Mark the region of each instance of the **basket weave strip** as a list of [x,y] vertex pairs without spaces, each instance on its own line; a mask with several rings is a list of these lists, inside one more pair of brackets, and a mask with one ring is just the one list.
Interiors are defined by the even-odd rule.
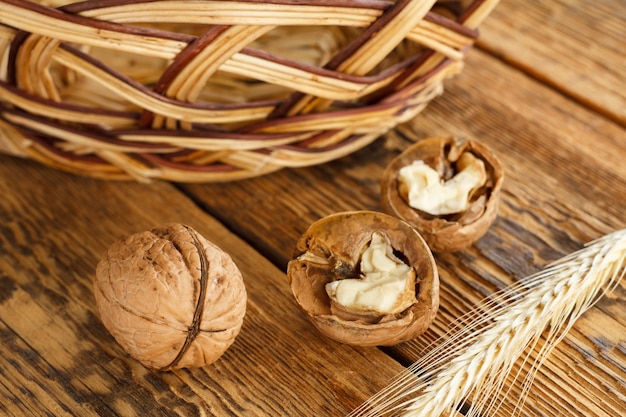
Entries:
[[60,169],[101,178],[146,180],[154,178],[176,181],[227,181],[265,174],[284,167],[299,167],[328,162],[360,149],[400,123],[416,116],[442,89],[443,80],[461,71],[463,57],[476,40],[478,26],[498,1],[364,0],[127,1],[29,1],[0,0],[0,152],[31,158]]

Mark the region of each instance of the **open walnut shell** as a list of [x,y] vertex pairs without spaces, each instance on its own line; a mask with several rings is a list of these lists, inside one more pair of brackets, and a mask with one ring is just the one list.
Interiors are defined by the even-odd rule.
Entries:
[[162,370],[204,366],[214,362],[230,347],[240,330],[246,310],[247,295],[241,274],[229,255],[191,228],[180,224],[169,224],[151,230],[131,235],[113,244],[103,255],[97,266],[94,282],[94,294],[103,324],[127,353],[147,367]]
[[[294,297],[301,308],[321,333],[339,342],[362,346],[378,346],[393,345],[413,339],[425,331],[435,318],[439,305],[439,279],[436,265],[430,250],[418,232],[404,221],[382,213],[367,211],[356,211],[333,214],[313,223],[296,244],[293,259],[289,262],[287,274]],[[370,312],[352,317],[334,306],[326,288],[327,284],[339,280],[359,277],[361,255],[372,239],[374,232],[386,237],[398,258],[415,272],[415,302],[401,312],[373,317]]]
[[[429,138],[416,143],[394,158],[384,171],[381,182],[381,197],[383,211],[406,221],[418,230],[434,252],[456,251],[471,245],[484,235],[496,217],[503,177],[503,169],[499,161],[487,146],[477,141],[458,141],[453,138]],[[463,155],[468,153],[484,163],[486,178],[483,185],[473,191],[469,196],[468,206],[465,210],[455,213],[439,215],[433,215],[410,206],[405,191],[399,182],[398,176],[400,170],[416,161],[421,161],[440,172],[443,180],[448,180],[458,173],[458,165]]]

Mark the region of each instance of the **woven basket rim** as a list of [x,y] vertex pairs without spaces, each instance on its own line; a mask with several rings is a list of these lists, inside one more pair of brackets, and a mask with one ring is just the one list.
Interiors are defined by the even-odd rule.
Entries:
[[[361,148],[422,111],[432,99],[442,93],[444,80],[461,72],[464,57],[478,37],[478,27],[499,0],[237,0],[134,0],[56,2],[56,8],[37,1],[0,0],[0,152],[31,158],[60,169],[101,178],[203,182],[232,180],[260,175],[286,167],[310,166],[339,158]],[[325,18],[315,17],[313,11],[327,11]],[[172,14],[173,6],[186,13]]]

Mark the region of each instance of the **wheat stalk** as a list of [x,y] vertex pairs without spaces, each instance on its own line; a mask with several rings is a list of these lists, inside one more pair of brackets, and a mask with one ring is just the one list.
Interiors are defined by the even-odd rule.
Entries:
[[[510,377],[514,381],[522,379],[522,394],[516,404],[512,415],[517,415],[520,411],[537,371],[551,351],[572,327],[577,319],[601,297],[618,286],[626,271],[626,228],[593,241],[582,249],[563,258],[512,286],[489,297],[457,322],[457,327],[439,344],[397,377],[386,387],[353,412],[349,416],[403,415],[408,417],[448,415],[464,404],[468,408],[463,412],[467,417],[494,415],[502,404],[507,393],[505,383]],[[521,371],[527,364],[530,368],[525,374]]]

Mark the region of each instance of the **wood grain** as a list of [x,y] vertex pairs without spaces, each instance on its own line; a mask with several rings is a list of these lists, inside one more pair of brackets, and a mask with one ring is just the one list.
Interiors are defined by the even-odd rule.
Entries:
[[[10,415],[250,415],[325,415],[347,412],[382,387],[384,383],[402,369],[398,363],[377,349],[352,348],[327,341],[314,331],[292,300],[284,274],[168,184],[155,183],[148,186],[132,183],[105,182],[72,176],[17,159],[2,157],[0,168],[0,217],[4,220],[0,226],[0,284],[2,291],[0,302],[0,330],[3,342],[0,348],[0,390],[5,394],[0,411]],[[229,351],[214,365],[200,369],[161,373],[148,371],[125,354],[100,323],[93,298],[91,282],[97,260],[106,247],[121,236],[172,221],[188,224],[230,253],[243,273],[249,297],[248,310],[242,331]],[[376,379],[368,378],[371,365],[381,374]]]
[[[167,416],[174,415],[256,416],[343,415],[373,394],[451,328],[451,323],[491,293],[529,275],[603,234],[626,227],[626,138],[623,81],[623,7],[619,0],[597,2],[532,0],[528,2],[502,1],[483,25],[479,45],[469,53],[463,72],[445,84],[445,91],[416,118],[354,154],[317,167],[283,170],[263,177],[221,184],[179,184],[100,181],[62,173],[34,162],[0,155],[0,414],[20,416],[73,415]],[[380,210],[380,174],[393,157],[420,138],[445,135],[477,139],[491,146],[503,163],[506,175],[498,218],[483,239],[461,252],[435,254],[441,277],[441,307],[435,323],[422,338],[391,348],[354,348],[323,339],[299,311],[287,284],[285,271],[296,241],[312,222],[331,213],[354,209]],[[241,334],[219,362],[206,368],[162,373],[148,371],[125,354],[100,323],[92,295],[91,278],[101,253],[118,237],[172,221],[186,223],[231,254],[242,271],[249,294],[248,311]],[[626,281],[583,316],[543,366],[532,388],[523,416],[617,417],[626,402]],[[497,416],[510,416],[521,387],[514,387]]]
[[624,63],[624,26],[626,22],[626,9],[622,0],[609,0],[597,2],[583,2],[564,0],[533,0],[521,2],[513,0],[502,0],[481,27],[480,47],[581,103],[626,127],[626,92],[624,88],[626,77],[626,67]]
[[[626,192],[626,167],[623,163],[626,147],[624,130],[615,123],[572,101],[525,74],[479,51],[472,51],[463,74],[447,84],[446,94],[434,102],[417,118],[371,146],[344,159],[319,167],[282,172],[236,184],[186,185],[180,186],[210,213],[221,213],[220,220],[252,242],[259,242],[258,249],[283,268],[289,259],[293,243],[310,222],[336,211],[379,208],[379,179],[383,169],[393,156],[413,142],[427,136],[451,135],[478,139],[490,145],[505,165],[506,176],[499,217],[486,236],[472,247],[457,253],[436,255],[442,278],[442,308],[431,332],[421,340],[399,346],[390,352],[404,364],[416,360],[421,348],[445,332],[450,323],[490,293],[530,274],[597,237],[625,226],[623,209]],[[567,372],[567,366],[585,366],[570,359],[581,360],[569,340],[554,353],[555,360],[547,366],[566,366],[558,372],[559,379],[550,373],[538,376],[537,393],[550,392],[552,397],[564,396],[564,401],[530,401],[526,416],[570,410],[576,415],[610,416],[626,397],[624,372],[613,373],[599,367],[590,367],[585,374]],[[603,299],[591,314],[596,314],[605,339],[613,335],[610,323],[615,319],[625,321],[624,313],[617,311],[603,323],[599,312],[611,302]],[[589,399],[571,409],[567,407],[573,396],[581,399],[590,376],[598,382]],[[619,328],[609,350],[620,357],[626,338],[623,328]],[[588,352],[607,350],[598,337],[586,340]],[[617,393],[602,408],[593,402],[609,393]],[[584,334],[581,323],[575,330]],[[564,387],[577,387],[569,392]]]

